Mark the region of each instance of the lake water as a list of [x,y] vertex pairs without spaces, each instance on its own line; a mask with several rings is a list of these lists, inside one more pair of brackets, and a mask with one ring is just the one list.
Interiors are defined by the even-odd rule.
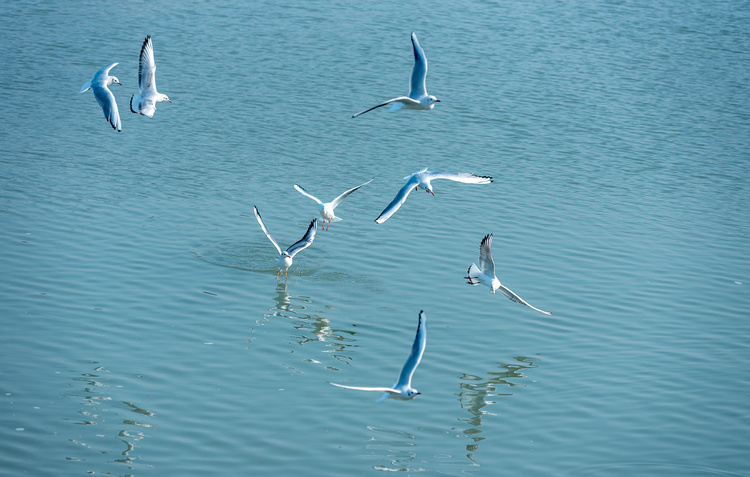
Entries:
[[[162,476],[211,475],[377,475],[388,470],[410,474],[511,476],[750,475],[750,93],[750,5],[746,2],[665,1],[567,2],[324,2],[5,2],[1,6],[0,94],[0,475]],[[295,182],[326,201],[374,177],[336,209],[341,218],[296,257],[287,282],[276,280],[275,252],[251,213],[255,204],[283,248],[300,238],[316,211],[314,203],[293,189]],[[410,31],[416,31],[429,60],[428,91],[443,101],[430,112],[376,110],[354,120],[350,115],[407,91],[412,65]],[[427,314],[428,346],[413,383],[423,393],[414,400],[374,402],[380,394],[335,388],[329,382],[363,386],[391,386],[410,350],[420,309]],[[380,226],[373,221],[410,174],[422,168],[493,176],[491,186],[435,181],[435,196],[414,192],[394,217]],[[138,53],[145,34],[153,35],[159,90],[171,97],[151,119],[129,113],[128,100],[137,89]],[[499,280],[552,318],[466,283],[463,277],[490,232]],[[99,68],[113,62],[122,86],[113,85],[124,125],[121,134],[110,129],[91,93],[77,93]]]

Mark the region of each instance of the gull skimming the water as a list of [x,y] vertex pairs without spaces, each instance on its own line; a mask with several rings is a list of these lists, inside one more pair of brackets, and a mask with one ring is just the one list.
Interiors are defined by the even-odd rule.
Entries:
[[[163,101],[171,102],[167,95],[158,92],[155,83],[155,76],[156,68],[151,37],[149,34],[143,42],[140,55],[138,83],[139,85],[139,96],[132,95],[130,102],[130,110],[134,113],[139,113],[144,116],[153,117],[156,110],[156,103]],[[137,111],[133,109],[134,99]]]
[[[353,192],[365,185],[370,183],[373,179],[372,180],[348,190],[343,193],[330,202],[324,203],[297,184],[293,187],[302,194],[312,199],[318,203],[320,215],[323,217],[323,221],[321,231],[324,227],[327,231],[332,221],[341,221],[342,219],[335,216],[334,211],[341,201]],[[329,226],[325,227],[326,219]]]
[[479,266],[473,263],[469,267],[467,273],[468,284],[474,285],[483,284],[489,287],[493,295],[497,289],[506,296],[511,301],[525,305],[543,314],[552,315],[551,312],[542,310],[532,306],[512,291],[501,284],[495,274],[495,267],[493,258],[491,252],[491,247],[493,235],[488,233],[480,243]]
[[297,253],[311,245],[315,237],[317,226],[317,219],[313,219],[302,239],[288,247],[285,251],[282,251],[278,244],[270,234],[267,229],[262,219],[256,206],[254,206],[254,214],[262,230],[278,251],[279,257],[276,262],[278,270],[277,275],[277,281],[282,268],[285,272],[285,278],[288,278],[287,274],[289,268],[293,262],[293,258]]
[[372,110],[387,105],[392,105],[389,111],[395,111],[402,108],[421,110],[432,110],[435,104],[441,101],[434,96],[427,94],[426,88],[427,62],[424,52],[417,38],[416,34],[412,31],[411,38],[413,46],[415,61],[411,76],[409,95],[395,98],[360,112],[351,117],[354,118]]
[[82,93],[91,89],[97,101],[103,110],[105,117],[114,129],[121,133],[121,121],[115,97],[108,87],[110,85],[117,84],[122,85],[116,76],[109,76],[109,71],[120,63],[113,63],[101,69],[96,73],[91,81],[84,84],[79,92]]
[[411,191],[418,189],[423,189],[434,196],[431,181],[435,179],[447,179],[459,182],[475,184],[486,184],[492,182],[492,178],[488,176],[480,176],[469,173],[428,172],[426,168],[404,178],[407,182],[399,191],[393,200],[375,220],[378,223],[382,223],[389,219],[403,204]]
[[384,392],[383,396],[376,401],[379,402],[389,397],[398,400],[410,400],[421,393],[411,386],[412,377],[423,356],[426,344],[426,319],[424,311],[420,311],[418,325],[415,338],[411,352],[401,371],[398,381],[391,387],[360,387],[343,385],[331,382],[332,385],[343,388],[356,390]]

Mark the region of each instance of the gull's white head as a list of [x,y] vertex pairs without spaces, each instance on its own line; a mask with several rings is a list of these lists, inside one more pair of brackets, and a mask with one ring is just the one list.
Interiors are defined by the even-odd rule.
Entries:
[[423,184],[421,183],[417,186],[421,188],[422,188],[428,193],[429,193],[434,196],[433,188],[432,187],[431,182],[427,182]]
[[415,389],[408,389],[404,394],[405,397],[409,399],[411,399],[415,397],[416,396],[422,394]]
[[117,77],[113,76],[110,76],[109,79],[107,86],[111,85],[116,84],[122,85]]
[[421,102],[424,106],[428,107],[428,109],[433,109],[435,104],[436,103],[441,101],[438,99],[433,95],[429,95],[422,99]]
[[171,103],[171,101],[166,94],[161,94],[159,101],[167,101]]

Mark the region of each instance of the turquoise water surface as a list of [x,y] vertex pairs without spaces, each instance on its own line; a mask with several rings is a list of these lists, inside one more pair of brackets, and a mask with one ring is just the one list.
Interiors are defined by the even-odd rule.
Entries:
[[[366,475],[393,470],[408,474],[513,476],[750,475],[750,222],[748,217],[750,172],[750,4],[746,2],[386,2],[5,2],[1,7],[0,129],[0,475],[202,476],[207,475]],[[283,248],[300,238],[316,213],[316,204],[293,189],[295,183],[326,200],[373,178],[335,209],[341,218],[296,257],[287,281],[276,281],[275,250],[254,221],[253,204]],[[428,91],[442,100],[432,112],[374,110],[353,120],[350,115],[408,91],[412,32],[416,31],[429,61]],[[427,313],[428,345],[413,382],[422,394],[405,403],[329,385],[386,386],[393,384],[410,350],[420,309]],[[493,176],[490,186],[434,181],[435,197],[415,191],[396,215],[380,226],[374,220],[403,184],[402,178],[423,168]],[[153,35],[159,90],[170,96],[151,119],[129,113],[128,100],[137,90],[138,53],[145,34]],[[464,275],[489,232],[499,279],[534,306],[554,312],[551,318],[465,282]],[[91,93],[77,93],[99,68],[113,62],[122,86],[112,86],[122,117],[122,133],[111,130]]]

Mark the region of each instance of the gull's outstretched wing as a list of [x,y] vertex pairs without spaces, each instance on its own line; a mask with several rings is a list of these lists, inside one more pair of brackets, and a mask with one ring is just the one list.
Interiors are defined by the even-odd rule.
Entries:
[[413,99],[406,96],[401,96],[403,97],[399,97],[391,99],[375,106],[360,112],[352,116],[353,119],[367,112],[371,111],[380,107],[385,106],[391,104],[395,102],[406,103],[418,104],[418,101],[413,100]]
[[141,96],[145,96],[148,94],[152,94],[156,93],[155,76],[156,67],[154,57],[152,41],[150,35],[147,35],[142,45],[139,63],[139,89]]
[[114,129],[121,132],[121,122],[118,107],[114,95],[107,87],[100,84],[93,84],[91,88],[96,99],[103,111],[105,117]]
[[279,246],[272,236],[271,236],[266,227],[256,206],[253,206],[255,216],[262,230],[278,251],[279,255],[281,255],[281,250]]
[[522,304],[531,308],[541,313],[548,315],[552,315],[552,312],[542,310],[535,307],[531,305],[524,300],[522,298],[506,287],[502,285],[497,289],[501,292],[510,300],[514,302]]
[[305,234],[302,239],[288,247],[286,250],[289,255],[293,258],[298,252],[310,246],[314,240],[317,228],[317,219],[313,219],[310,224]]
[[392,388],[384,387],[365,387],[351,386],[343,385],[331,382],[330,384],[341,388],[357,390],[366,391],[376,391],[390,393],[398,393],[400,392]]
[[411,191],[420,182],[414,173],[409,178],[405,185],[400,189],[396,196],[392,201],[381,213],[375,220],[378,223],[382,223],[389,219],[403,204]]
[[430,180],[439,179],[447,179],[459,182],[479,184],[485,184],[493,182],[491,176],[481,176],[470,173],[460,173],[438,172],[428,172],[427,175]]
[[369,184],[374,179],[371,179],[365,183],[350,189],[346,191],[334,199],[331,203],[332,207],[335,208],[342,200],[355,191],[365,185]]
[[492,278],[495,277],[495,267],[493,258],[491,252],[491,247],[493,235],[488,233],[483,239],[480,244],[479,259],[478,258],[479,266],[483,272]]
[[424,311],[420,311],[418,325],[414,341],[411,352],[401,371],[398,382],[393,387],[400,388],[405,386],[410,388],[412,377],[423,356],[426,344],[426,318]]
[[99,70],[95,75],[92,81],[92,84],[98,82],[102,82],[109,74],[110,70],[120,63],[112,63]]
[[415,61],[411,76],[409,97],[417,101],[426,96],[427,96],[426,87],[426,77],[428,68],[426,58],[423,50],[417,38],[416,34],[412,31],[411,35],[411,39],[413,46]]
[[324,205],[323,202],[308,192],[300,186],[296,184],[294,184],[294,188],[302,194],[312,199],[318,203],[320,205]]

